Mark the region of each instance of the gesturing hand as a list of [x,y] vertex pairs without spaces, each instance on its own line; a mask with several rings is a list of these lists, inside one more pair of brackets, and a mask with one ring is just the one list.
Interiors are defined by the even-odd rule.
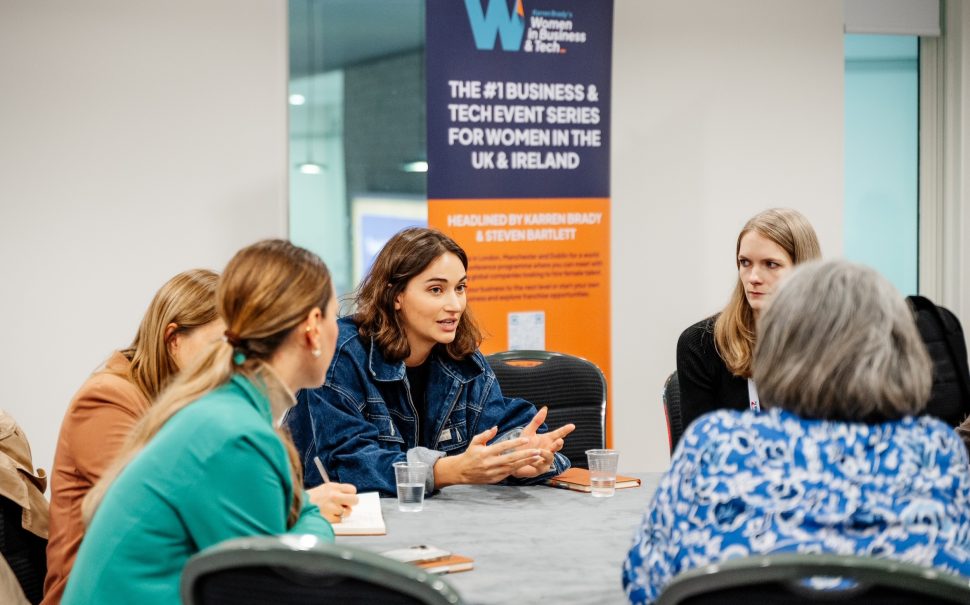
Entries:
[[322,484],[307,491],[311,501],[318,506],[323,517],[332,523],[338,523],[345,517],[349,515],[354,505],[358,503],[355,485],[330,482]]
[[554,454],[562,449],[565,437],[575,429],[575,425],[571,423],[565,425],[555,430],[540,434],[536,432],[544,422],[548,412],[548,408],[543,406],[524,429],[521,436],[529,441],[527,447],[537,449],[540,454],[540,460],[533,464],[522,466],[512,473],[516,478],[526,478],[538,476],[549,471],[554,461]]
[[532,464],[539,464],[542,455],[534,448],[525,447],[530,440],[522,437],[504,441],[490,445],[485,444],[497,434],[497,427],[493,427],[472,437],[466,450],[462,454],[439,459],[434,467],[436,485],[441,487],[457,484],[488,484],[500,481],[519,469]]

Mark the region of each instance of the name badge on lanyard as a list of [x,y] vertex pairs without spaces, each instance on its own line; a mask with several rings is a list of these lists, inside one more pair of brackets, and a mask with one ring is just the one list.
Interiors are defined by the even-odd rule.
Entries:
[[750,409],[757,413],[761,411],[760,401],[755,383],[750,377],[747,381],[749,398]]

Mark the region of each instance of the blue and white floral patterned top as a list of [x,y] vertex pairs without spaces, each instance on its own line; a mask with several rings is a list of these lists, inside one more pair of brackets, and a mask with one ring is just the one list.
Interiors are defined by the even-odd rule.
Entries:
[[952,428],[931,417],[909,418],[877,424],[812,420],[775,408],[761,414],[724,410],[702,416],[687,429],[641,523],[623,569],[623,585],[631,603],[652,603],[677,573],[714,562],[757,554],[821,552],[891,558],[970,576],[970,468],[965,447]]

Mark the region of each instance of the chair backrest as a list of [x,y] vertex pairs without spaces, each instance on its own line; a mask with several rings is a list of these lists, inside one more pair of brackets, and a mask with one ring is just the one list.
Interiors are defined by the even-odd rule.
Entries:
[[848,602],[855,604],[904,605],[970,604],[970,578],[954,575],[935,569],[886,559],[825,554],[781,554],[736,559],[687,571],[674,578],[656,601],[657,605],[756,604],[761,605]]
[[13,417],[0,409],[0,483],[5,489],[0,490],[0,553],[17,579],[25,596],[33,604],[41,601],[47,568],[46,552],[49,516],[49,505],[44,495],[47,485],[46,471],[34,467],[27,437]]
[[684,431],[682,412],[681,407],[679,383],[677,372],[673,371],[666,380],[663,389],[662,397],[665,415],[667,422],[669,447],[672,454]]
[[933,382],[931,394],[923,413],[938,417],[952,426],[957,426],[970,415],[970,369],[968,369],[967,348],[963,330],[959,319],[950,311],[921,296],[908,296],[907,300],[912,308],[916,324],[933,364]]
[[332,603],[408,605],[460,605],[462,601],[455,590],[441,578],[412,565],[392,560],[375,553],[346,546],[324,543],[310,535],[285,535],[252,537],[229,540],[199,553],[188,560],[183,572],[181,582],[181,598],[184,605],[261,605],[267,603],[278,605],[311,605],[315,603]]
[[523,350],[497,353],[488,356],[488,361],[496,375],[504,396],[521,398],[529,401],[537,407],[548,406],[547,424],[552,430],[570,422],[576,425],[575,431],[566,438],[562,452],[574,467],[588,468],[585,450],[605,447],[605,418],[607,387],[604,375],[596,365],[582,358],[562,353]]
[[40,537],[24,529],[21,522],[24,510],[20,505],[0,495],[0,553],[17,579],[24,594],[31,603],[39,603],[42,597],[44,581],[47,569],[46,558],[47,540]]

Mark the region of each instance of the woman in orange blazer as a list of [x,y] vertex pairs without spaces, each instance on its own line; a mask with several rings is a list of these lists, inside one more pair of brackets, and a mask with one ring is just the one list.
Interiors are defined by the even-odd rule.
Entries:
[[50,526],[44,604],[59,603],[84,532],[80,502],[114,460],[134,425],[146,412],[159,393],[180,369],[187,366],[206,345],[222,336],[225,327],[215,308],[215,293],[218,276],[212,271],[197,269],[178,274],[161,287],[151,302],[131,346],[112,354],[101,369],[95,372],[76,393],[66,413],[60,431],[51,478]]

